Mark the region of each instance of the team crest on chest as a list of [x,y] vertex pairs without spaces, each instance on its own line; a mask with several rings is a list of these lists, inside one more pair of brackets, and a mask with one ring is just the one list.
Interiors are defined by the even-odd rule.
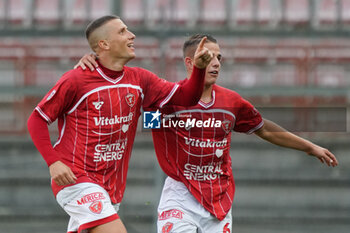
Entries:
[[222,120],[222,127],[224,131],[228,134],[232,129],[232,122],[228,120],[224,120],[223,122]]
[[131,107],[133,107],[135,103],[135,95],[131,93],[128,93],[125,97],[126,103]]

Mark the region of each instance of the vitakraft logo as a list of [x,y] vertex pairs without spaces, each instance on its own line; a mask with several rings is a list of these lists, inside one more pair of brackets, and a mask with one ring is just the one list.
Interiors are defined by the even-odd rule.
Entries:
[[158,109],[157,111],[145,111],[143,114],[143,128],[146,129],[159,129],[161,126],[161,114]]

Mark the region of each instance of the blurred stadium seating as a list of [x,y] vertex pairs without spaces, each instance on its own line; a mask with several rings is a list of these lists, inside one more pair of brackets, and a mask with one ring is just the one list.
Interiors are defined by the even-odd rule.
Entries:
[[31,23],[30,19],[31,15],[31,1],[19,0],[3,1],[4,9],[4,16],[5,14],[4,20],[5,24],[10,23],[12,27],[29,27]]
[[190,1],[182,0],[120,0],[116,1],[106,0],[54,0],[50,1],[38,0],[0,0],[0,20],[6,29],[19,28],[32,28],[43,27],[52,29],[56,27],[63,28],[67,30],[83,26],[92,19],[110,13],[119,14],[130,25],[144,27],[158,30],[157,26],[166,24],[167,27],[175,28],[179,25],[185,28],[195,29],[213,26],[219,31],[219,26],[234,29],[245,29],[254,27],[254,29],[275,28],[273,29],[308,28],[319,31],[325,28],[336,30],[348,26],[350,22],[350,4],[348,0],[219,0],[215,1],[207,0],[194,0]]
[[33,18],[34,22],[33,24],[40,26],[54,27],[55,26],[60,25],[62,18],[60,15],[61,11],[61,7],[60,5],[61,1],[57,0],[48,1],[42,0],[37,0],[33,2],[35,3],[34,7]]
[[[36,104],[63,73],[72,68],[81,56],[90,51],[84,37],[84,29],[90,20],[106,14],[119,14],[129,27],[137,36],[135,43],[137,58],[128,65],[146,68],[169,80],[176,82],[185,78],[186,74],[182,56],[182,44],[188,35],[199,32],[212,34],[218,39],[223,57],[219,84],[236,91],[249,100],[268,118],[276,116],[278,120],[298,133],[326,146],[338,156],[341,164],[337,169],[322,168],[314,159],[302,156],[297,152],[277,148],[246,136],[234,135],[232,152],[233,168],[237,183],[237,193],[234,209],[234,232],[251,233],[317,233],[346,233],[350,227],[349,170],[349,149],[350,63],[350,0],[129,0],[0,0],[0,221],[0,230],[9,233],[40,232],[64,232],[67,218],[56,204],[50,192],[47,168],[32,144],[26,131],[26,120]],[[138,134],[128,176],[128,186],[120,214],[130,233],[155,232],[156,208],[163,178],[156,161],[148,132],[143,131],[139,123]],[[328,123],[326,113],[319,115],[303,111],[308,108],[328,111],[334,121]],[[317,131],[321,124],[328,126],[327,130]],[[53,125],[49,131],[58,135]]]

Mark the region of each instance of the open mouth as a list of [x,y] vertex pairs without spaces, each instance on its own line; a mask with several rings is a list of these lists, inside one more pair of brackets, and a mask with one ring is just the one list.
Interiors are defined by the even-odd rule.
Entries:
[[210,71],[209,73],[213,75],[218,75],[219,72],[217,71]]
[[134,48],[134,43],[131,43],[127,44],[127,47],[135,49]]

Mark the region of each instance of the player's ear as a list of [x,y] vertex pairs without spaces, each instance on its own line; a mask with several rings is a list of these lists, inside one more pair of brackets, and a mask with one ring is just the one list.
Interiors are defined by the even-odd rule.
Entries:
[[190,70],[188,69],[192,70],[193,64],[194,64],[192,59],[189,57],[185,57],[184,60],[185,65],[187,70]]
[[106,40],[99,40],[98,43],[98,47],[99,47],[104,50],[108,50],[110,48],[109,45],[108,41]]

